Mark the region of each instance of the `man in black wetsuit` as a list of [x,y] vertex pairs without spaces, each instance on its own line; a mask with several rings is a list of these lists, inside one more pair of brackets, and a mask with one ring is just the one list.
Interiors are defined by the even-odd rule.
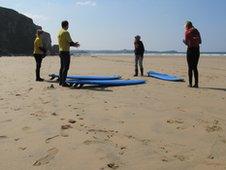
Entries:
[[134,76],[138,76],[138,63],[139,63],[141,75],[142,77],[144,74],[143,62],[144,50],[145,52],[144,46],[141,40],[140,41],[141,37],[138,35],[136,36],[135,37],[134,45],[135,51],[134,49],[135,57],[135,72]]

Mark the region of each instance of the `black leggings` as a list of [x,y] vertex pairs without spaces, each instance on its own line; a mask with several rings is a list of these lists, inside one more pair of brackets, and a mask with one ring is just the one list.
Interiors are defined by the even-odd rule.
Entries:
[[188,69],[189,85],[192,86],[192,82],[193,74],[194,72],[195,84],[196,85],[198,85],[199,77],[198,70],[197,68],[199,60],[200,55],[200,51],[198,46],[197,48],[188,48],[187,51],[187,57]]
[[36,80],[39,79],[40,79],[40,70],[43,57],[43,55],[41,54],[34,54],[34,56],[36,63]]
[[65,83],[65,82],[69,68],[70,64],[70,52],[62,51],[60,53],[60,65],[61,63],[59,74],[60,78],[59,76],[59,83],[60,85],[64,85]]

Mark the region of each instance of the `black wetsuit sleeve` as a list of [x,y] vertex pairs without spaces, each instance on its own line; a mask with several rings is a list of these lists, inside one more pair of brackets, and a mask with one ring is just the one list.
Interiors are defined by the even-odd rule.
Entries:
[[74,46],[76,44],[73,42],[74,41],[70,42],[70,46]]
[[144,53],[145,49],[143,44],[142,41],[140,42],[141,52]]

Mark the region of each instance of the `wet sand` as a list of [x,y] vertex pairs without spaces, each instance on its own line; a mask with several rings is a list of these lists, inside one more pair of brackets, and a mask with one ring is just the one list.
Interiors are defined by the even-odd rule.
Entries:
[[[106,170],[110,169],[135,170],[143,170],[158,169],[163,170],[190,169],[194,170],[221,169],[226,169],[226,66],[226,57],[201,57],[199,66],[200,76],[200,89],[187,88],[187,82],[168,82],[146,77],[137,77],[146,80],[147,84],[134,86],[98,88],[85,87],[81,89],[73,89],[60,87],[54,82],[50,82],[47,74],[59,72],[59,57],[45,57],[40,74],[48,81],[42,82],[34,82],[34,71],[35,63],[33,57],[0,57],[0,89],[0,169],[9,170],[27,169],[82,170]],[[72,57],[69,74],[90,75],[114,75],[119,74],[125,79],[133,79],[134,69],[133,57]],[[169,57],[152,56],[144,58],[145,71],[152,70],[179,75],[187,81],[187,70],[185,58],[173,56]]]

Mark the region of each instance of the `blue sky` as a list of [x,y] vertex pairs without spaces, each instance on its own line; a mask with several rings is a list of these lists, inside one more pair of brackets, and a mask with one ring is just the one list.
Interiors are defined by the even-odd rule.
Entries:
[[199,30],[203,38],[202,51],[226,51],[226,0],[166,0],[0,0],[0,6],[14,9],[32,18],[36,24],[42,26],[45,31],[49,32],[54,43],[57,43],[57,34],[60,28],[61,21],[66,19],[70,22],[70,26],[69,30],[73,40],[81,42],[81,49],[133,49],[133,36],[140,34],[147,50],[172,50],[185,51],[185,47],[182,42],[184,34],[184,22],[190,19]]

